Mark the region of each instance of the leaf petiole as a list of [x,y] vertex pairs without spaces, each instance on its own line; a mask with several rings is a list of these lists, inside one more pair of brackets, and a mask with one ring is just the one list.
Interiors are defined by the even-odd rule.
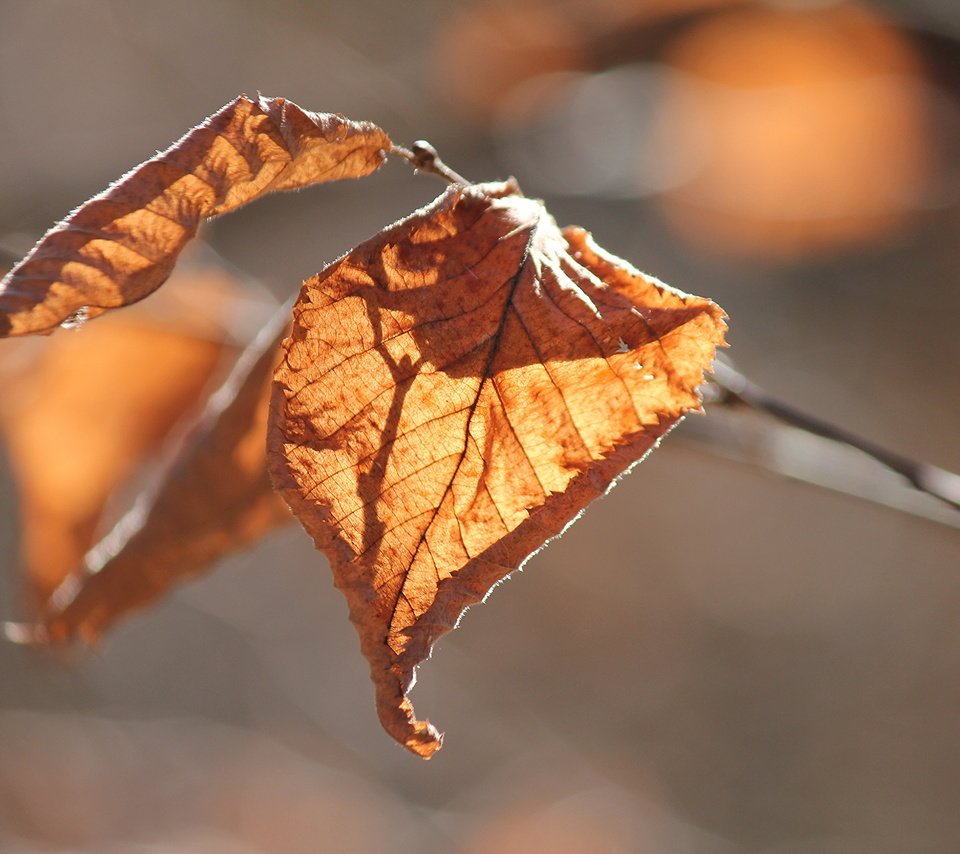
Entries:
[[409,149],[395,145],[391,146],[389,153],[395,154],[405,159],[418,171],[431,173],[437,175],[453,185],[467,186],[473,183],[449,167],[442,161],[434,147],[425,140],[416,140]]

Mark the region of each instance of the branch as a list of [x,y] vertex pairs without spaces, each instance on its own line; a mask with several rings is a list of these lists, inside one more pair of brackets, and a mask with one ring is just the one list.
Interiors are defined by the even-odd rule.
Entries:
[[451,184],[456,185],[469,186],[471,182],[449,167],[441,160],[435,148],[428,142],[424,140],[416,140],[409,149],[395,145],[391,146],[390,153],[396,154],[411,163],[417,171],[436,174]]
[[[960,476],[935,466],[918,461],[888,450],[868,440],[800,410],[780,400],[750,381],[726,362],[719,360],[715,363],[711,386],[707,393],[715,405],[719,404],[733,411],[747,409],[769,417],[809,436],[820,437],[835,445],[845,446],[868,456],[899,476],[915,490],[933,498],[950,508],[949,518],[952,524],[960,525],[960,518],[953,511],[960,510]],[[799,474],[795,464],[786,468],[775,461],[761,459],[755,453],[752,460],[774,470],[914,512],[943,521],[942,514],[933,514],[902,506],[903,502],[881,499],[867,490],[840,483],[846,473],[842,467],[826,475],[822,468],[815,474]]]

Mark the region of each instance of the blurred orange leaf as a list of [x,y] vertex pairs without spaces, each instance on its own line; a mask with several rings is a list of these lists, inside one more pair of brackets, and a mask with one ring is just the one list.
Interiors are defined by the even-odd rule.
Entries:
[[206,570],[221,556],[247,547],[273,528],[292,520],[288,509],[272,488],[267,472],[265,438],[271,378],[281,334],[288,322],[288,308],[281,309],[244,352],[229,377],[209,401],[205,411],[180,450],[152,498],[135,506],[87,557],[83,570],[63,583],[52,598],[44,618],[41,640],[65,641],[80,636],[90,644],[116,619],[159,598],[175,583]]
[[720,253],[774,259],[822,257],[824,253],[870,244],[904,226],[925,203],[939,166],[929,113],[933,100],[917,45],[878,10],[853,1],[804,7],[744,6],[700,21],[677,37],[664,53],[667,64],[681,73],[668,76],[664,109],[657,119],[666,138],[694,142],[700,161],[689,179],[661,196],[664,214],[689,242]]
[[300,520],[331,560],[336,584],[344,592],[375,682],[379,720],[394,738],[424,758],[440,747],[441,735],[430,723],[416,719],[407,694],[434,641],[457,624],[461,614],[568,524],[700,401],[697,391],[725,329],[722,310],[711,301],[686,295],[648,278],[596,246],[581,228],[559,229],[540,202],[525,198],[513,182],[451,188],[435,202],[362,245],[303,285],[276,375],[269,439],[271,475]]
[[160,447],[174,426],[195,410],[229,349],[226,330],[212,319],[229,317],[237,289],[234,280],[215,268],[207,267],[176,276],[155,306],[166,309],[161,313],[136,309],[107,319],[80,333],[46,339],[7,341],[0,344],[0,378],[4,391],[0,404],[0,432],[20,496],[21,561],[32,604],[41,606],[66,575],[76,569],[93,541],[110,495]]
[[269,192],[299,188],[318,183],[366,175],[379,168],[391,143],[385,132],[368,122],[354,122],[337,115],[309,112],[284,99],[240,96],[198,125],[167,150],[142,163],[52,228],[29,254],[0,283],[0,337],[51,331],[64,322],[80,321],[144,298],[165,281],[183,247],[195,234],[203,219],[227,213]]

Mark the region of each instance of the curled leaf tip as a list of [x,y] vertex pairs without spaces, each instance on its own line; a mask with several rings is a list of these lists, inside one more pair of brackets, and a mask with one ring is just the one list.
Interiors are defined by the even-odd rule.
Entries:
[[407,697],[403,697],[399,702],[393,701],[383,704],[378,701],[378,714],[384,730],[408,750],[428,761],[442,746],[444,735],[429,722],[416,719],[412,705]]

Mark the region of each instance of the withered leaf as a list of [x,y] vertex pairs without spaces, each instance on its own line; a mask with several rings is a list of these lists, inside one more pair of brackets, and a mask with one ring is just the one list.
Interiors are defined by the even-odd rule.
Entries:
[[340,179],[361,177],[377,170],[391,144],[385,132],[370,123],[351,121],[337,115],[309,112],[284,99],[239,97],[219,110],[163,152],[136,167],[48,231],[33,250],[0,283],[0,337],[51,331],[65,321],[90,318],[146,297],[166,280],[182,248],[195,234],[202,220],[232,211],[266,193]]
[[510,182],[451,188],[435,202],[362,245],[303,285],[275,379],[268,450],[271,476],[304,526],[330,558],[337,586],[344,592],[375,682],[379,719],[393,738],[425,758],[440,746],[441,736],[431,724],[416,719],[408,697],[417,664],[427,657],[435,640],[456,625],[461,613],[566,526],[619,475],[644,456],[686,412],[699,407],[698,387],[724,335],[723,311],[712,302],[672,290],[601,250],[581,228],[560,230],[539,201],[524,198]]
[[175,275],[158,300],[112,316],[78,334],[0,342],[0,434],[19,495],[20,545],[24,580],[32,610],[44,603],[62,580],[77,567],[94,540],[109,498],[120,485],[156,453],[178,423],[196,413],[214,375],[236,350],[221,322],[230,320],[239,297],[235,280],[215,267],[203,266]]
[[247,547],[274,528],[293,520],[287,507],[273,490],[267,473],[265,439],[272,376],[280,340],[289,320],[289,306],[283,307],[244,352],[222,387],[215,393],[153,496],[145,496],[86,557],[83,570],[65,581],[51,599],[35,640],[60,643],[78,636],[92,644],[116,619],[161,597],[171,586],[210,567],[220,557]]

